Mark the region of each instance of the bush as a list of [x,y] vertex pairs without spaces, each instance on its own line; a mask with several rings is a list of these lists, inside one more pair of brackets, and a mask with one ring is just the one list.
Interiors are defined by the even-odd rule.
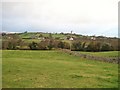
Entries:
[[72,43],[72,45],[71,50],[75,51],[79,51],[83,50],[82,45],[82,44],[79,40],[78,42],[76,41]]
[[66,42],[64,42],[64,49],[70,49],[70,44]]
[[53,40],[51,39],[50,38],[49,43],[47,46],[50,51],[53,47]]
[[64,42],[60,41],[58,44],[58,48],[62,48],[63,50],[64,46]]
[[86,50],[87,51],[91,51],[96,52],[101,51],[101,43],[99,42],[90,42],[87,47]]
[[104,43],[101,48],[101,51],[109,51],[113,50],[113,47],[109,44],[108,43]]
[[6,41],[2,41],[2,49],[7,49],[8,45],[8,42]]
[[60,41],[58,44],[58,48],[66,49],[70,49],[70,44],[69,43]]
[[86,42],[83,42],[82,45],[82,51],[85,51],[86,47]]
[[90,42],[87,47],[86,50],[87,51],[97,52],[102,51],[109,51],[114,50],[112,46],[108,43],[103,43],[103,44],[100,42]]
[[21,43],[19,39],[18,40],[12,39],[8,40],[10,41],[5,40],[7,41],[2,41],[2,49],[6,49],[11,50],[20,49],[18,48],[17,48],[20,44]]
[[38,44],[38,48],[41,50],[45,50],[52,49],[52,45],[48,42],[51,42],[48,40],[44,40],[42,41]]
[[29,44],[30,49],[33,50],[37,50],[38,48],[38,44],[35,42],[33,42]]
[[10,42],[9,41],[7,49],[10,50],[15,50],[16,49],[16,45],[14,43]]

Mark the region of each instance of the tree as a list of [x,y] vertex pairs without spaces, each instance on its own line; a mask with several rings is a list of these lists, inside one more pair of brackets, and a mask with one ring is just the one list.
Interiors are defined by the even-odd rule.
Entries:
[[66,42],[64,42],[64,48],[66,49],[70,49],[70,44]]
[[38,48],[38,44],[35,42],[33,42],[29,44],[30,49],[33,50],[37,50]]
[[3,36],[5,36],[7,34],[3,32],[2,35]]
[[108,51],[112,50],[112,46],[110,44],[106,43],[104,43],[101,48],[101,51]]
[[23,32],[26,33],[27,33],[27,31]]
[[101,50],[101,44],[102,43],[93,41],[89,43],[86,49],[88,51],[97,52]]
[[41,41],[38,45],[38,48],[41,50],[47,50],[48,49],[49,41],[50,40],[45,40]]
[[98,41],[95,45],[95,51],[98,51],[96,52],[101,51],[101,43],[99,42]]
[[2,41],[2,49],[7,49],[8,47],[8,41]]
[[63,49],[64,48],[64,44],[61,40],[58,44],[58,48],[62,48]]
[[72,43],[72,50],[79,51],[83,50],[82,49],[82,45],[80,41],[76,41]]
[[13,42],[8,42],[8,46],[7,49],[10,50],[15,50],[17,45],[17,42],[16,44],[13,40]]
[[86,46],[85,48],[86,45],[86,42],[83,42],[82,46],[82,50],[85,51]]
[[52,39],[52,35],[53,34],[49,33],[49,38]]
[[42,33],[41,35],[40,33],[39,37],[43,37]]
[[3,39],[5,40],[2,41],[2,49],[7,49],[12,50],[19,49],[21,45],[22,39],[16,34],[10,34],[5,36],[7,37]]
[[47,46],[50,51],[53,47],[53,40],[51,39],[50,38],[49,45]]

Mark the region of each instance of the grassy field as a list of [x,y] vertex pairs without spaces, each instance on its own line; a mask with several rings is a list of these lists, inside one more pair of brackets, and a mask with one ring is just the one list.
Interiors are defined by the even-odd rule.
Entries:
[[28,43],[37,42],[35,43],[40,43],[42,41],[38,39],[23,39],[24,42]]
[[36,35],[36,33],[25,33],[18,35],[22,38],[29,38],[34,35]]
[[97,56],[106,57],[118,57],[118,55],[119,51],[108,51],[106,52],[80,52],[81,54],[85,54]]
[[106,63],[104,62],[94,61],[83,59],[79,57],[74,56],[64,53],[57,51],[17,51],[8,50],[10,51],[4,50],[2,54],[3,54],[3,88],[39,88],[37,87],[42,88],[117,88],[118,86],[118,65],[116,64]]
[[[39,33],[23,33],[19,35],[21,38],[30,38],[32,36],[39,36],[41,34]],[[66,36],[62,34],[52,34],[52,37],[55,38],[60,37],[61,38],[65,38]],[[49,33],[42,33],[43,37],[49,37]]]

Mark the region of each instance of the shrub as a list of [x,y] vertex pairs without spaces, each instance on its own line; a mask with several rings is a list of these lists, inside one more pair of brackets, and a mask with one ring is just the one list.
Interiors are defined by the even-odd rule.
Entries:
[[2,41],[2,49],[7,49],[8,45],[8,42],[6,41]]
[[72,43],[72,45],[71,50],[76,51],[81,51],[82,49],[82,44],[79,40],[78,42],[76,41]]
[[9,40],[2,41],[2,49],[6,49],[11,50],[19,49],[18,46],[20,46],[21,41],[20,43],[21,40],[17,39],[16,39],[11,39],[8,41]]
[[66,42],[59,41],[58,46],[58,48],[66,49],[70,49],[70,44]]
[[70,49],[70,44],[66,42],[64,42],[64,49]]
[[101,50],[101,43],[99,42],[90,42],[87,47],[86,50],[86,51],[90,51],[97,52]]
[[47,50],[48,49],[49,41],[48,40],[44,40],[42,41],[38,44],[38,48],[41,50]]
[[64,42],[60,41],[58,44],[58,48],[62,48],[63,50],[64,46]]
[[13,42],[8,42],[8,47],[7,48],[8,50],[12,50],[15,49],[15,44],[11,43]]
[[85,51],[86,46],[86,42],[83,42],[82,45],[82,51]]
[[38,44],[35,42],[33,42],[29,44],[30,49],[33,50],[37,50],[38,48]]
[[110,44],[106,43],[104,43],[101,48],[101,51],[109,51],[113,50],[112,46]]
[[50,51],[53,47],[53,40],[51,39],[50,38],[49,43],[47,46]]

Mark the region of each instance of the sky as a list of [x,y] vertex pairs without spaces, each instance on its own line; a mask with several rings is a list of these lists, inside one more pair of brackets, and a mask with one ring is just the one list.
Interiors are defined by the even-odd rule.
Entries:
[[86,35],[96,35],[96,36],[100,35],[104,36],[117,37],[118,35],[118,1],[120,0],[2,0],[4,1],[0,2],[0,9],[1,7],[2,5],[2,11],[0,10],[0,12],[2,16],[2,23],[0,23],[1,26],[2,24],[2,31],[7,32],[22,32],[26,31],[31,32],[52,32],[54,33],[59,32],[57,33],[63,32],[68,33],[72,31],[74,33]]

